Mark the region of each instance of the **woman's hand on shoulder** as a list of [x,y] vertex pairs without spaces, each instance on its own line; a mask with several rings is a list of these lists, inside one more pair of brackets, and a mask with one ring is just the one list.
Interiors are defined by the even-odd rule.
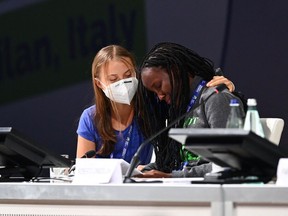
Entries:
[[212,87],[217,86],[221,84],[225,84],[229,90],[231,92],[235,91],[235,86],[232,81],[231,81],[225,77],[223,76],[214,76],[213,79],[208,82],[206,86],[208,87]]

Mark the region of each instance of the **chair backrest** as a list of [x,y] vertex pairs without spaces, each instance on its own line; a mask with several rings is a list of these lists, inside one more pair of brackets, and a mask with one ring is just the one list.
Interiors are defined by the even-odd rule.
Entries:
[[153,150],[153,151],[150,163],[152,163],[156,161],[156,155],[154,149]]
[[284,126],[284,120],[280,118],[260,118],[261,123],[264,131],[265,137],[270,141],[277,145],[279,144]]

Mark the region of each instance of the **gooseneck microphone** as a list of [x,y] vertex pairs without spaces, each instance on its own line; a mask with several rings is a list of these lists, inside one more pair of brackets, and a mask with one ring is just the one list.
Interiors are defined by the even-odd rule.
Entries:
[[[88,151],[82,156],[79,158],[91,158],[95,156],[96,155],[96,151],[94,150],[90,150]],[[75,171],[76,167],[75,163],[69,170],[68,172],[69,174],[73,171]]]
[[216,87],[213,93],[211,94],[204,100],[196,106],[192,108],[189,112],[184,113],[184,114],[177,118],[168,125],[153,135],[151,136],[143,142],[140,145],[133,157],[131,161],[130,166],[126,173],[124,178],[123,183],[136,183],[136,181],[132,179],[131,180],[133,170],[134,170],[139,163],[140,161],[140,154],[146,145],[148,144],[160,135],[169,129],[191,113],[197,108],[205,103],[210,97],[216,93],[217,94],[225,89],[227,89],[227,86],[224,84],[220,84],[220,85]]
[[96,155],[96,151],[94,150],[89,150],[91,151],[87,151],[81,158],[91,158],[95,156]]

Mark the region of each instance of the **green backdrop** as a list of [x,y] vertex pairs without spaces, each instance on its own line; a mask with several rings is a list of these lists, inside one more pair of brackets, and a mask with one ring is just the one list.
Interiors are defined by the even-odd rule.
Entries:
[[90,69],[93,58],[99,49],[109,44],[119,44],[132,51],[138,61],[144,55],[146,47],[145,9],[144,1],[106,0],[97,1],[95,0],[87,0],[83,1],[75,0],[49,0],[8,12],[0,15],[0,104],[46,92],[55,90],[61,87],[71,85],[84,80],[90,79]]

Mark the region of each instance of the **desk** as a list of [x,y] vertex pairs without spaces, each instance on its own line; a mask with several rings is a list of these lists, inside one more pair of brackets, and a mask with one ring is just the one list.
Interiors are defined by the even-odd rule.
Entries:
[[254,185],[245,184],[241,185],[223,185],[222,189],[224,205],[224,216],[245,216],[249,215],[274,216],[284,216],[288,215],[288,187],[282,187],[270,184],[266,185]]
[[110,216],[114,215],[153,216],[177,216],[181,215],[214,216],[240,216],[244,215],[279,216],[286,216],[288,211],[288,187],[279,187],[275,185],[227,185],[159,184],[117,184],[89,185],[75,185],[67,183],[0,183],[0,215],[11,216],[77,216],[100,215]]
[[135,184],[121,184],[115,185],[109,184],[103,185],[76,185],[65,183],[0,183],[0,215],[11,216],[25,216],[29,215],[38,216],[76,216],[101,215],[110,216],[114,215],[153,216],[163,216],[196,215],[223,216],[223,205],[220,185],[203,185],[181,184],[143,184],[139,183]]

